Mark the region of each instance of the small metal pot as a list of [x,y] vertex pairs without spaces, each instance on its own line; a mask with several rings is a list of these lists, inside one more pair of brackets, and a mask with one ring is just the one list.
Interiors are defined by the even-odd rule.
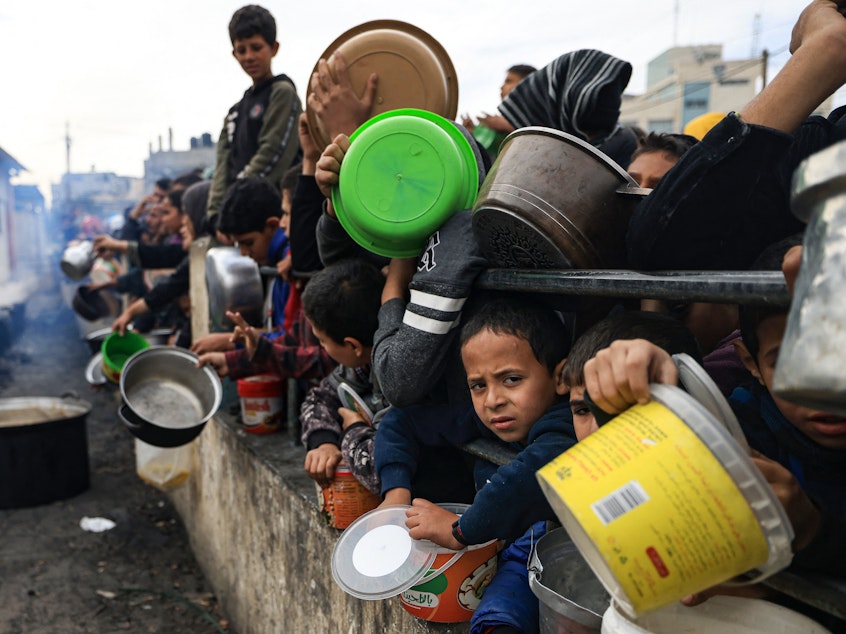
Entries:
[[215,247],[207,251],[206,258],[206,279],[209,301],[210,318],[217,331],[230,330],[235,326],[225,315],[226,311],[239,312],[248,323],[254,326],[261,326],[264,300],[263,284],[258,266],[251,258],[240,255],[238,249],[233,247]]
[[222,389],[216,373],[210,367],[196,368],[197,356],[184,349],[167,346],[152,346],[133,355],[126,363],[121,373],[120,382],[121,393],[124,403],[118,414],[131,433],[148,444],[163,447],[173,447],[185,444],[195,438],[218,409],[222,398]]
[[93,243],[90,241],[79,241],[71,243],[65,250],[60,265],[63,272],[72,279],[79,280],[88,275],[93,266],[96,255],[93,250]]
[[106,317],[113,317],[118,315],[118,304],[114,297],[110,297],[108,293],[101,289],[93,290],[89,287],[85,285],[80,285],[77,289],[72,301],[72,307],[80,316],[89,321],[94,321]]

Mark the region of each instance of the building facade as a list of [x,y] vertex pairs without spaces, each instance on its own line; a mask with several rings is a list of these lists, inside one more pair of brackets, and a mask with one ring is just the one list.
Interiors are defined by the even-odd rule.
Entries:
[[[648,132],[682,132],[686,124],[696,117],[711,112],[727,113],[741,109],[758,93],[764,84],[766,57],[737,60],[724,60],[721,45],[706,45],[671,48],[649,62],[647,69],[647,89],[642,95],[624,95],[620,118],[621,125],[638,127]],[[831,110],[831,98],[819,108],[819,113],[826,114]]]
[[214,168],[216,161],[216,145],[209,133],[205,133],[198,137],[192,137],[189,150],[179,151],[171,149],[173,144],[169,144],[170,149],[164,151],[160,146],[158,151],[154,152],[151,146],[149,156],[144,162],[144,186],[146,191],[152,191],[156,181],[162,178],[173,178],[196,170],[206,175]]
[[10,179],[26,169],[9,154],[0,147],[0,285],[10,278],[15,268],[16,252],[14,212],[15,207],[14,188]]

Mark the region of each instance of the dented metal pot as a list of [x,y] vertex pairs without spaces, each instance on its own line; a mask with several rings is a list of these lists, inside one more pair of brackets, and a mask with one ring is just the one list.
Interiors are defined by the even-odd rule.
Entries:
[[793,402],[823,411],[846,415],[846,295],[842,292],[846,279],[846,142],[842,142],[809,157],[797,168],[793,178],[792,208],[795,215],[808,223],[804,238],[802,261],[773,380],[773,390],[780,396]]
[[640,188],[621,166],[593,146],[567,133],[544,127],[526,127],[511,133],[504,141],[498,157],[482,185],[473,210],[473,226],[487,258],[495,266],[505,268],[568,269],[600,269],[619,268],[625,261],[625,235],[634,206],[652,190]]

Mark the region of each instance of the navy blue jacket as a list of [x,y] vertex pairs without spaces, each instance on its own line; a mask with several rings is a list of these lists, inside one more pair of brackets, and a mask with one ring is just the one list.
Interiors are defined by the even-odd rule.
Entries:
[[[537,471],[576,443],[569,402],[565,400],[554,405],[533,425],[525,446],[514,443],[506,445],[519,452],[511,462],[497,468],[487,461],[478,460],[476,466],[476,481],[478,490],[472,505],[460,516],[461,533],[470,544],[481,544],[493,539],[514,539],[522,535],[531,524],[543,520],[556,520],[555,515],[545,497],[535,475]],[[393,408],[382,418],[377,434],[375,446],[376,467],[382,481],[382,492],[398,487],[411,488],[411,477],[415,473],[420,445],[463,444],[475,438],[497,438],[483,424],[469,405],[457,406],[422,406]],[[432,413],[428,424],[420,421],[420,411]]]

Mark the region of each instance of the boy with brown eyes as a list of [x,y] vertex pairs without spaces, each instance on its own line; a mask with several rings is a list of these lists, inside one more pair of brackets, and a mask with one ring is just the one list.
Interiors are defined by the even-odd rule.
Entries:
[[625,311],[605,318],[584,332],[574,343],[563,369],[563,380],[570,388],[570,404],[576,436],[580,441],[598,429],[598,423],[585,395],[585,365],[599,353],[613,346],[616,341],[627,340],[646,340],[671,354],[686,353],[701,363],[701,356],[697,342],[691,331],[678,320],[660,313],[641,311]]
[[[525,547],[545,533],[546,522],[556,519],[538,484],[535,472],[577,442],[567,402],[567,387],[561,380],[561,372],[571,339],[569,328],[552,308],[520,298],[508,297],[484,301],[463,326],[460,333],[461,355],[472,401],[463,417],[442,416],[437,406],[421,405],[390,409],[382,419],[375,440],[375,462],[381,478],[384,504],[408,504],[406,525],[412,538],[427,539],[447,548],[456,549],[497,539],[516,540],[500,557],[497,571],[474,614],[470,632],[485,632],[494,627],[512,628],[501,631],[536,631],[538,627],[538,605],[529,588],[526,565],[529,549]],[[422,497],[417,482],[412,483],[420,450],[425,447],[461,444],[480,437],[498,440],[518,453],[510,462],[498,467],[484,460],[477,460],[475,471],[477,494],[461,517]],[[437,502],[453,501],[448,491],[434,491]]]
[[292,80],[284,74],[274,76],[270,65],[279,48],[274,17],[264,8],[257,5],[247,5],[236,11],[228,24],[233,56],[251,79],[252,85],[228,112],[217,145],[217,157],[212,186],[209,196],[208,217],[215,217],[219,212],[227,189],[237,179],[262,176],[272,183],[278,184],[286,170],[299,160],[300,152],[297,124],[302,108]]
[[[493,540],[518,538],[534,521],[554,518],[534,475],[537,470],[576,442],[567,404],[567,386],[559,380],[569,344],[567,328],[556,312],[547,306],[507,298],[486,301],[461,329],[461,354],[472,402],[461,417],[432,416],[435,406],[423,405],[392,409],[383,418],[376,436],[375,462],[381,477],[383,498],[387,504],[412,504],[407,525],[413,538],[428,539],[444,547],[456,549]],[[497,439],[518,452],[515,459],[497,469],[485,461],[476,461],[477,492],[473,503],[454,527],[458,516],[421,498],[412,499],[412,480],[420,447],[439,445],[460,445],[478,437]]]

